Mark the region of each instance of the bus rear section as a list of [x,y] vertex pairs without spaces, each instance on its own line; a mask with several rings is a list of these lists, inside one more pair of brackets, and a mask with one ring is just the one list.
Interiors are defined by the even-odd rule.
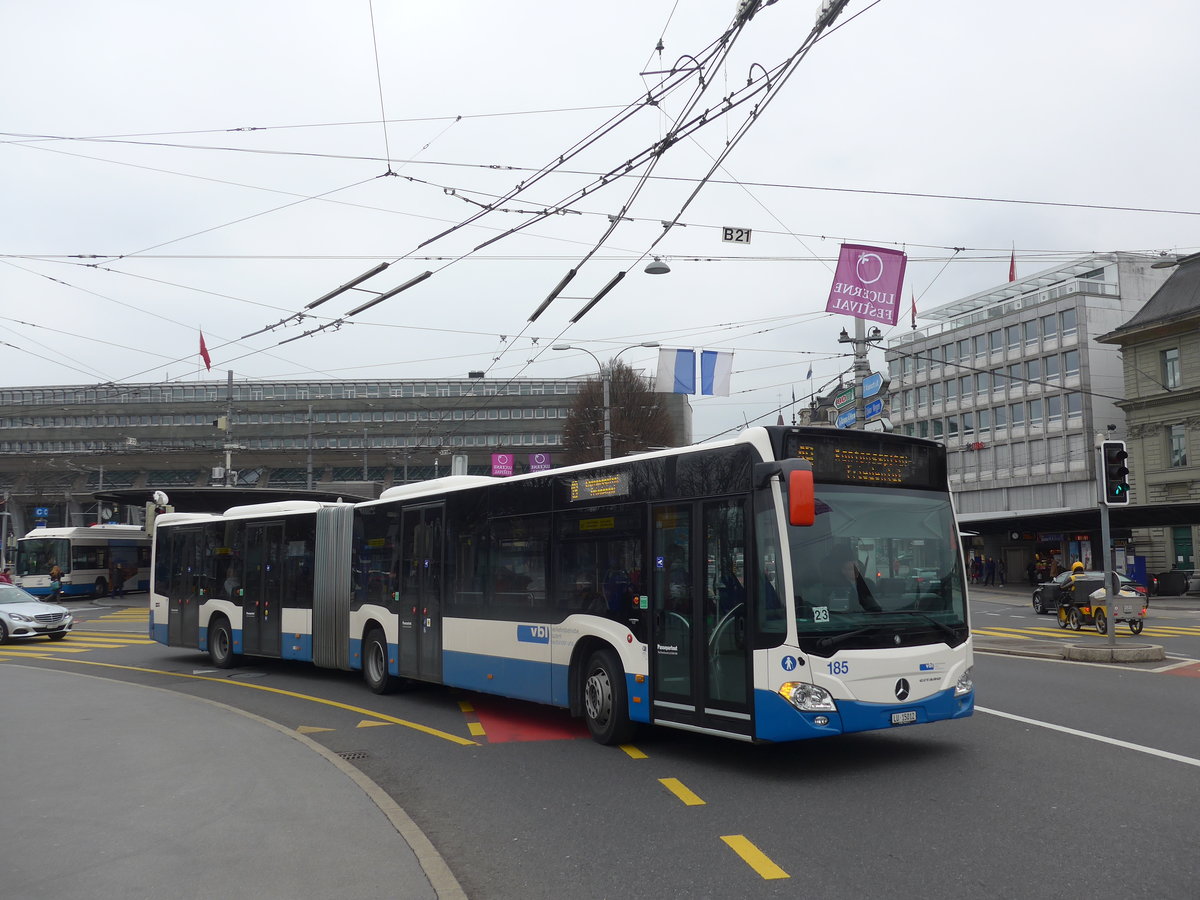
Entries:
[[335,550],[339,535],[347,548],[351,506],[307,501],[292,501],[234,508],[221,515],[174,513],[160,515],[155,526],[150,636],[164,645],[206,650],[215,666],[231,667],[242,654],[309,661],[330,667],[347,668],[346,637],[347,591],[337,589],[348,582],[349,554]]

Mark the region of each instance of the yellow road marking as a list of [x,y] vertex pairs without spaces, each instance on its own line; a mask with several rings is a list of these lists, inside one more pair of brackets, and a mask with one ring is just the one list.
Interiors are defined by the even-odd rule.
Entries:
[[458,704],[462,712],[467,713],[474,712],[474,708],[472,704],[468,701],[458,701]]
[[471,734],[476,737],[485,736],[486,732],[482,723],[475,721],[467,723]]
[[660,778],[660,783],[681,800],[686,806],[694,806],[705,805],[705,801],[685,786],[677,778]]
[[390,725],[391,723],[387,722],[370,720],[363,720],[358,723],[357,728],[364,728]]
[[630,744],[621,744],[619,748],[628,754],[632,759],[646,759],[649,757],[645,753],[636,747]]
[[334,729],[325,727],[309,726],[300,726],[296,729],[299,734],[309,734],[334,731]]
[[263,685],[223,678],[174,672],[143,667],[122,665],[95,661],[47,656],[41,658],[84,665],[188,679],[199,680],[260,691],[307,701],[356,713],[399,725],[464,746],[479,746],[477,742],[427,726],[352,705]]
[[771,860],[751,842],[742,835],[728,835],[720,838],[765,880],[781,879],[790,878],[788,874]]

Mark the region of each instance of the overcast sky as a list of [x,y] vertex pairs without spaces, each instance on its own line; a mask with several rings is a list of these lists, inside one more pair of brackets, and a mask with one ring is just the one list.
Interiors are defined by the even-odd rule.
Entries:
[[[1092,251],[1200,249],[1200,186],[1195,177],[1198,5],[1182,1],[857,0],[799,64],[667,235],[662,233],[728,142],[745,127],[749,103],[721,117],[722,100],[799,50],[813,25],[816,0],[783,0],[760,11],[738,34],[724,63],[709,68],[698,109],[711,110],[706,125],[669,147],[611,235],[535,323],[526,321],[568,270],[589,254],[639,185],[636,177],[616,178],[579,200],[578,191],[652,147],[694,98],[696,75],[612,128],[610,120],[654,90],[666,69],[694,67],[733,20],[733,0],[609,0],[605,3],[208,0],[206,4],[50,1],[7,4],[0,44],[0,188],[0,382],[21,385],[241,378],[455,378],[483,368],[492,377],[554,377],[594,372],[591,356],[547,349],[554,343],[577,343],[601,357],[640,342],[735,351],[731,397],[694,399],[696,440],[748,422],[773,421],[779,404],[821,385],[849,366],[836,334],[852,320],[823,312],[841,241],[903,247],[910,255],[904,300],[927,309],[1005,282],[1013,247],[1021,276]],[[355,289],[301,320],[249,337],[383,261],[393,265],[361,286],[382,293],[428,270],[431,278],[333,328],[279,346],[280,342],[338,319],[376,294]],[[591,136],[588,147],[510,201],[494,202]],[[575,325],[568,321],[619,271],[630,275]],[[652,372],[657,351],[636,348],[620,358]],[[722,225],[753,229],[750,245],[722,242]],[[202,328],[214,363],[207,375],[196,351]],[[500,207],[424,246],[489,203]],[[664,276],[643,269],[653,252],[671,265]],[[571,214],[534,216],[569,199]],[[478,244],[523,226],[477,252]]]

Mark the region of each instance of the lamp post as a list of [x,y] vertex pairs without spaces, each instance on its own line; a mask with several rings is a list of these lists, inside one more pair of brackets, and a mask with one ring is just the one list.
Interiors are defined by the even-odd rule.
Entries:
[[561,344],[553,345],[552,349],[556,351],[571,350],[576,350],[587,353],[596,362],[602,381],[603,413],[603,437],[604,459],[608,460],[612,458],[611,412],[610,403],[610,393],[612,365],[621,354],[627,350],[641,348],[655,348],[660,346],[659,342],[651,341],[625,347],[615,353],[610,359],[607,368],[595,354],[585,348],[568,344]]
[[863,394],[863,383],[870,370],[867,355],[868,350],[872,344],[877,344],[884,338],[878,327],[872,327],[869,333],[866,332],[864,320],[855,317],[855,336],[851,337],[843,327],[838,339],[839,343],[852,343],[854,347],[854,362],[853,366],[855,389],[855,408],[856,414],[854,427],[863,428],[865,424],[865,406]]

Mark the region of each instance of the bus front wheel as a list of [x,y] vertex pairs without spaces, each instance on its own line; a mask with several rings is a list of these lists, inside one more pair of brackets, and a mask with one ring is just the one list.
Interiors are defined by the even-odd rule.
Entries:
[[605,745],[624,743],[632,738],[635,727],[628,716],[628,703],[623,669],[615,653],[610,649],[605,648],[593,652],[588,661],[583,680],[583,707],[588,728],[594,740]]
[[233,642],[231,629],[228,622],[221,617],[208,627],[208,646],[211,663],[216,667],[224,669],[233,667],[237,661],[237,655],[233,650]]

